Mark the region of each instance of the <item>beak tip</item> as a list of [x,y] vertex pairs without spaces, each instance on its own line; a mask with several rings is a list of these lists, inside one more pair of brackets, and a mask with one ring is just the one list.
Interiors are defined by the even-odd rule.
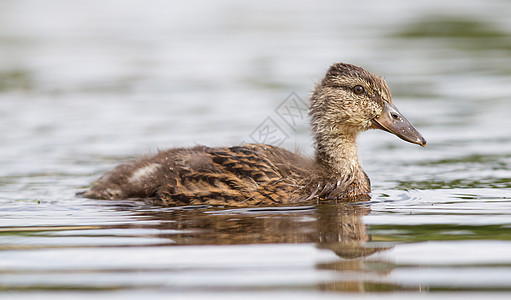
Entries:
[[427,143],[427,141],[423,138],[422,137],[417,139],[418,144],[422,147],[425,147]]

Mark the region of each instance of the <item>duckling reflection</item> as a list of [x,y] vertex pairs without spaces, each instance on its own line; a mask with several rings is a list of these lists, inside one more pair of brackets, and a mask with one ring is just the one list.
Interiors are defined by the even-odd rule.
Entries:
[[352,259],[365,256],[384,249],[367,247],[365,243],[370,240],[363,223],[361,217],[369,213],[370,209],[367,205],[345,204],[323,204],[315,206],[275,207],[219,210],[210,208],[197,208],[193,209],[177,208],[164,210],[158,209],[148,212],[143,212],[144,220],[156,220],[160,222],[157,228],[163,233],[158,236],[170,239],[178,245],[219,245],[242,244],[285,243],[315,243],[319,248],[332,250],[340,257]]
[[[367,290],[367,283],[363,275],[381,276],[381,272],[372,268],[367,262],[366,257],[377,252],[386,250],[386,247],[375,247],[368,243],[371,239],[361,218],[371,212],[367,204],[330,203],[311,206],[277,207],[234,209],[222,209],[207,207],[183,207],[162,209],[156,205],[152,211],[140,212],[140,217],[145,221],[152,221],[153,226],[161,233],[157,237],[169,239],[176,245],[223,245],[304,243],[315,244],[317,248],[332,251],[340,258],[334,262],[315,265],[315,269],[332,271],[352,279],[348,281],[330,282],[320,283],[317,288],[323,290],[348,291],[361,292]],[[353,279],[351,274],[363,274],[358,280]]]

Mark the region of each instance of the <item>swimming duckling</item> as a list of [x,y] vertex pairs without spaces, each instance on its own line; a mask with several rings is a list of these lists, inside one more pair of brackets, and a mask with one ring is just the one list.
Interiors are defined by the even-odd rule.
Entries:
[[427,142],[392,103],[391,93],[383,78],[352,64],[338,63],[331,66],[322,80],[316,87],[310,99],[309,115],[315,142],[315,158],[308,158],[278,147],[262,144],[248,144],[240,146],[211,148],[203,146],[188,148],[174,148],[118,166],[101,177],[84,193],[85,197],[100,199],[158,198],[164,205],[204,205],[245,206],[288,204],[312,200],[329,200],[350,201],[370,193],[370,180],[359,163],[356,140],[358,134],[371,128],[385,130],[406,141],[424,146]]

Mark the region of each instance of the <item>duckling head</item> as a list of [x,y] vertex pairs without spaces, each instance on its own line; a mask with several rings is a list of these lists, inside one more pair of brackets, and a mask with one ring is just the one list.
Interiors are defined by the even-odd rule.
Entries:
[[329,146],[324,144],[342,144],[341,140],[355,143],[356,137],[359,133],[372,128],[387,131],[406,141],[424,146],[427,142],[422,136],[400,112],[393,104],[390,91],[384,79],[380,76],[370,73],[362,68],[351,64],[338,63],[331,66],[323,79],[316,87],[311,99],[311,103],[309,112],[312,128],[316,138],[317,148]]

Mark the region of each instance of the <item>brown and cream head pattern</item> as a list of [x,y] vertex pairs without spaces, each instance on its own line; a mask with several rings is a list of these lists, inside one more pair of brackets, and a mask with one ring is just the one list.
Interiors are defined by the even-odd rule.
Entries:
[[410,142],[425,145],[426,141],[422,137],[404,117],[393,104],[390,91],[384,79],[380,76],[369,72],[358,66],[338,62],[330,67],[322,81],[317,85],[311,100],[311,105],[309,113],[314,134],[321,137],[336,136],[354,137],[359,133],[371,128],[383,129],[395,134],[399,137]]

